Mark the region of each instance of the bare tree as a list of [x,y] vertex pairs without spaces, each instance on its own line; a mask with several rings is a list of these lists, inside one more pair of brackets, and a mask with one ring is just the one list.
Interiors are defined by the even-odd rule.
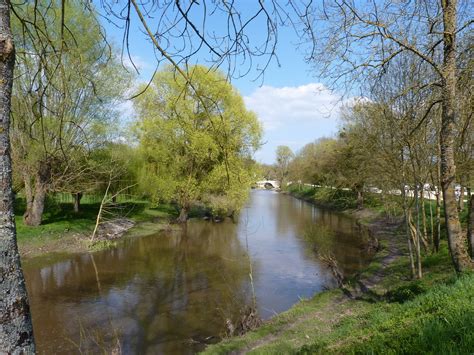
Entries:
[[386,71],[396,57],[403,53],[410,53],[417,57],[420,63],[428,65],[432,70],[434,80],[421,83],[415,87],[405,90],[428,90],[434,87],[439,88],[440,96],[428,105],[421,121],[425,120],[432,109],[441,103],[442,115],[440,135],[441,157],[441,175],[445,216],[450,251],[455,269],[460,272],[473,267],[467,248],[466,238],[461,229],[455,194],[456,169],[454,155],[456,133],[455,128],[459,113],[456,101],[457,59],[459,53],[456,38],[473,25],[468,1],[444,0],[437,2],[422,0],[404,2],[387,0],[381,1],[360,2],[352,0],[338,0],[332,3],[325,3],[318,9],[321,16],[316,19],[325,22],[318,41],[310,55],[310,59],[320,62],[320,71],[337,84],[349,86],[359,82],[361,78],[376,80]]

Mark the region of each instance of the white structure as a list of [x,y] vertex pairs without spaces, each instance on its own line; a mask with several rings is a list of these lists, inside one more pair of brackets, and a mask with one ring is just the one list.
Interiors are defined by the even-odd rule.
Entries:
[[266,189],[276,189],[280,188],[280,182],[275,180],[262,180],[256,182],[257,188]]

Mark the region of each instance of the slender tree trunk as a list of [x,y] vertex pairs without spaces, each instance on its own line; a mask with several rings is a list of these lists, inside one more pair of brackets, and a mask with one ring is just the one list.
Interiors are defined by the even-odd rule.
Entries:
[[80,211],[80,202],[83,195],[81,192],[78,192],[73,194],[74,200],[74,211],[75,213],[79,213]]
[[467,232],[469,245],[469,249],[471,257],[474,261],[474,194],[471,195],[471,192],[469,188],[468,191],[468,227]]
[[409,209],[407,192],[405,188],[406,184],[405,167],[404,158],[404,154],[403,149],[400,153],[400,157],[403,167],[401,172],[403,178],[403,182],[400,190],[402,195],[403,208],[405,220],[406,234],[408,246],[409,253],[410,267],[412,279],[415,279],[416,275],[416,271],[415,267],[413,251],[412,240],[410,226],[410,211]]
[[416,267],[414,267],[415,273],[415,277],[421,279],[422,277],[421,253],[420,234],[418,228],[414,225],[413,221],[413,217],[410,210],[408,210],[408,224],[411,234],[411,239],[414,246],[415,251],[416,263]]
[[457,114],[456,103],[456,38],[457,0],[443,0],[441,2],[443,9],[443,23],[444,27],[443,36],[444,51],[443,62],[442,105],[442,117],[440,137],[441,151],[441,171],[444,209],[449,248],[453,263],[456,271],[461,272],[473,268],[473,264],[469,255],[465,237],[462,232],[455,194],[455,184],[456,170],[454,158],[454,141],[456,137],[455,127]]
[[416,226],[413,226],[412,222],[410,217],[409,221],[412,226],[414,237],[414,242],[416,255],[417,267],[417,278],[422,279],[421,258],[421,245],[420,241],[421,237],[420,224],[420,214],[419,197],[418,184],[416,184],[414,193],[415,197],[416,209]]
[[464,208],[464,196],[465,190],[464,186],[461,185],[460,194],[458,202],[458,208],[459,212],[462,212]]
[[32,323],[30,314],[27,294],[16,239],[16,230],[14,218],[12,182],[12,173],[9,134],[11,101],[11,97],[15,56],[13,40],[10,25],[9,2],[5,0],[0,0],[0,353],[30,354],[35,352]]
[[436,194],[436,202],[435,217],[435,221],[436,229],[434,234],[433,245],[435,252],[439,251],[440,240],[441,234],[441,203],[440,194],[441,192],[438,186],[438,190]]
[[412,238],[409,219],[409,214],[408,207],[406,202],[406,198],[404,195],[404,212],[406,229],[406,233],[408,246],[410,263],[410,267],[412,278],[415,279],[416,275],[416,271],[415,267],[413,251],[412,242]]
[[429,206],[430,214],[430,243],[433,249],[434,239],[434,230],[433,213],[433,209],[431,197],[431,190],[429,190],[428,193]]
[[[433,242],[433,245],[435,252],[439,252],[439,248],[441,235],[441,163],[438,159],[437,166],[437,179],[436,184],[434,183],[436,187],[436,208],[435,212],[436,218],[435,222],[436,226],[436,229]],[[438,143],[438,155],[441,156],[441,150],[439,140]]]
[[422,273],[421,254],[421,246],[420,242],[421,236],[419,229],[417,227],[416,234],[417,237],[415,242],[416,242],[415,246],[416,248],[417,268],[417,275],[418,279],[421,279],[422,277]]
[[90,242],[93,243],[95,239],[100,224],[102,219],[102,215],[104,210],[104,208],[107,202],[109,190],[112,182],[112,178],[111,175],[110,175],[107,187],[101,201],[98,213],[96,219],[96,221],[94,229],[91,236]]
[[425,252],[427,251],[429,247],[429,243],[427,230],[426,211],[425,206],[424,191],[424,187],[422,184],[422,187],[420,191],[420,200],[421,208],[422,224],[423,232],[422,239],[423,245]]

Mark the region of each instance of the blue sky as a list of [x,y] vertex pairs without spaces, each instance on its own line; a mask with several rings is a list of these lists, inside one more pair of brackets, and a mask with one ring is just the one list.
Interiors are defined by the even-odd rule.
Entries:
[[[273,163],[275,158],[275,150],[278,145],[288,145],[292,150],[296,151],[308,143],[322,136],[331,136],[337,132],[338,124],[339,108],[341,103],[340,96],[328,90],[321,79],[316,77],[310,65],[305,62],[303,54],[296,49],[296,45],[300,40],[290,28],[281,28],[279,34],[277,53],[280,66],[275,59],[266,70],[263,82],[261,78],[257,78],[258,74],[255,68],[263,62],[254,63],[252,71],[243,78],[233,79],[232,83],[244,97],[247,108],[257,113],[264,130],[264,144],[255,156],[256,160],[265,163]],[[153,48],[146,36],[140,29],[137,19],[132,19],[132,25],[129,39],[131,56],[134,63],[139,69],[140,73],[137,80],[146,81],[150,79],[157,63]],[[102,20],[107,36],[120,48],[124,30]],[[249,32],[254,36],[250,38],[258,43],[263,40],[262,22],[255,22]],[[223,25],[220,17],[207,26],[218,28]],[[200,53],[193,61],[205,64],[205,53]],[[130,66],[128,58],[124,58],[125,65]],[[130,109],[132,103],[127,103],[123,107]],[[153,19],[148,23],[153,26]]]

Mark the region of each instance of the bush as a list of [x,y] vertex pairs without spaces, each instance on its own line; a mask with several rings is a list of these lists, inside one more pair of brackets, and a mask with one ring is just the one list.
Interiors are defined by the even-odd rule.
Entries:
[[403,303],[414,298],[419,295],[426,292],[426,290],[420,282],[414,281],[407,285],[402,286],[390,291],[385,294],[385,298],[390,302],[394,302]]

